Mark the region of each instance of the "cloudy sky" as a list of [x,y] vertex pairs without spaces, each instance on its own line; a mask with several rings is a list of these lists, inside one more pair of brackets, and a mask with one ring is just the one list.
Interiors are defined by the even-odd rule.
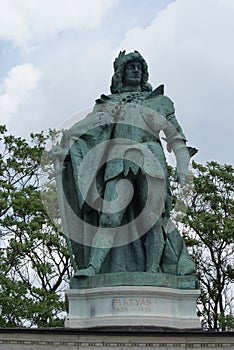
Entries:
[[234,0],[228,0],[58,0],[0,0],[0,50],[1,54],[0,77],[0,122],[7,125],[9,132],[25,137],[30,133],[59,127],[64,121],[75,113],[92,107],[95,99],[102,93],[109,93],[113,59],[118,55],[119,50],[131,50],[136,49],[142,53],[149,65],[150,83],[155,87],[161,83],[165,84],[165,92],[175,103],[177,117],[185,132],[190,144],[200,149],[195,159],[202,163],[213,160],[223,163],[233,163],[234,93]]

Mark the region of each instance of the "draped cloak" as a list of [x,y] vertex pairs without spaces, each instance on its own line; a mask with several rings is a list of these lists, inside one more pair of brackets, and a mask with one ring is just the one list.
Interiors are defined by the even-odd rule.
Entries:
[[[160,140],[159,132],[163,131],[166,137],[168,151],[173,150],[173,144],[179,139],[185,141],[185,137],[181,128],[176,119],[172,101],[162,93],[162,89],[156,89],[153,93],[145,92],[115,94],[107,96],[103,94],[97,101],[92,112],[84,119],[65,132],[60,145],[68,151],[64,161],[62,176],[65,219],[69,238],[74,256],[79,268],[84,268],[88,266],[91,252],[91,243],[98,229],[101,209],[100,199],[104,196],[106,182],[124,172],[128,161],[123,158],[126,151],[134,149],[142,153],[144,159],[141,171],[151,177],[157,179],[164,178],[168,181],[166,161]],[[195,274],[195,266],[188,254],[182,238],[170,219],[171,201],[169,186],[167,186],[167,195],[165,199],[163,214],[161,219],[164,236],[164,248],[160,266],[161,272],[179,275]],[[142,236],[139,225],[131,225],[131,232],[126,232],[131,242],[120,246],[114,246],[106,256],[99,273],[103,273],[131,271],[145,271],[146,265],[146,258],[145,239],[147,232]],[[127,223],[137,216],[142,208],[135,208],[133,204],[136,200],[128,205],[122,224]],[[126,230],[130,229],[126,224]],[[120,139],[123,132],[124,137]],[[119,144],[118,139],[122,140]]]

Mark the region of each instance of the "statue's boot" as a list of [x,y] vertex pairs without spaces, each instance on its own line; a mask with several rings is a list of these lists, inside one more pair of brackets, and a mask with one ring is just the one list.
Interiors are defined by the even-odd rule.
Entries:
[[146,240],[145,241],[146,257],[147,259],[146,272],[152,273],[156,273],[160,272],[160,264],[162,257],[164,249],[165,244],[165,240],[162,227],[161,224],[156,224],[147,234]]
[[92,246],[93,246],[90,259],[89,265],[86,269],[77,270],[74,275],[77,276],[84,276],[88,277],[96,275],[99,272],[103,262],[106,256],[112,247],[113,243],[113,235],[111,234],[101,232],[97,232],[92,242]]

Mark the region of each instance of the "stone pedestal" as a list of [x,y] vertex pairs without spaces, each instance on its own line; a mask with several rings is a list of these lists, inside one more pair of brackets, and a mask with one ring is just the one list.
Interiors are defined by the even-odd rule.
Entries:
[[196,301],[199,295],[199,290],[187,290],[149,286],[116,286],[114,287],[108,287],[85,289],[71,289],[66,291],[66,297],[69,313],[65,323],[65,328],[80,328],[78,329],[101,327],[136,326],[149,327],[165,327],[181,329],[200,329],[200,322],[196,314]]

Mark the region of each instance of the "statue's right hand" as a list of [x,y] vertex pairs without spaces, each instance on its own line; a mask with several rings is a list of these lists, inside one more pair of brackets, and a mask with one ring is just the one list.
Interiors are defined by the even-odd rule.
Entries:
[[186,183],[186,174],[180,173],[178,173],[178,182],[182,188],[183,187],[184,187]]

